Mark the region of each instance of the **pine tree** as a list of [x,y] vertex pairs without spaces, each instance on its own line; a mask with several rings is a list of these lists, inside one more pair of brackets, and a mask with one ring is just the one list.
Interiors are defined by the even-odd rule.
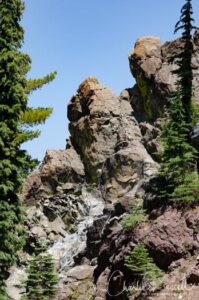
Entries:
[[[26,139],[29,140],[35,138],[39,136],[40,132],[39,130],[30,130],[30,131],[27,129],[34,127],[32,126],[38,125],[44,123],[51,114],[53,110],[51,107],[44,107],[46,108],[40,107],[37,108],[27,107],[26,111],[21,113],[21,122],[22,126],[26,129],[26,134],[27,132]],[[43,85],[44,85],[54,80],[56,76],[56,72],[51,72],[51,73],[42,78],[36,79],[29,79],[26,86],[25,91],[28,97],[33,91],[40,89]]]
[[193,24],[194,20],[192,17],[193,12],[192,7],[191,0],[186,0],[186,2],[183,6],[181,10],[181,15],[180,19],[176,24],[174,33],[178,32],[179,30],[183,30],[181,38],[181,49],[179,53],[175,57],[177,61],[178,69],[174,72],[178,77],[178,81],[177,83],[183,106],[185,114],[185,119],[187,123],[192,122],[192,105],[191,101],[193,92],[192,84],[193,76],[193,72],[191,62],[192,57],[193,53],[192,30],[196,28]]
[[[45,121],[49,118],[52,113],[53,109],[50,107],[41,107],[35,108],[27,106],[26,110],[23,112],[21,112],[20,123],[21,129],[22,129],[21,133],[19,137],[21,143],[31,140],[40,136],[40,130],[32,130],[32,129],[35,125],[39,125],[45,123]],[[52,72],[46,76],[42,78],[36,79],[31,79],[27,80],[27,84],[25,88],[25,93],[26,91],[27,96],[29,96],[31,92],[41,88],[44,85],[50,82],[55,79],[56,73],[57,72]],[[36,159],[32,159],[31,156],[26,153],[26,160],[28,163],[28,167],[24,166],[23,171],[23,178],[38,165],[39,161]]]
[[52,109],[37,110],[37,112],[32,110],[34,117],[28,117],[28,113],[31,108],[28,108],[27,101],[30,92],[40,87],[54,78],[55,73],[52,73],[42,79],[36,80],[27,80],[26,75],[30,68],[30,57],[20,51],[23,41],[24,32],[20,22],[24,8],[24,3],[20,0],[8,0],[4,1],[0,1],[0,92],[0,300],[7,300],[5,288],[5,280],[8,274],[8,270],[11,265],[17,261],[17,253],[22,247],[24,243],[24,231],[21,225],[23,220],[19,195],[21,189],[24,173],[34,165],[34,161],[27,155],[26,151],[21,149],[21,144],[25,141],[36,136],[37,134],[26,129],[24,131],[24,124],[32,126],[36,123],[44,121],[50,113]]
[[163,276],[163,272],[157,267],[153,260],[149,255],[148,251],[144,245],[145,244],[139,243],[138,243],[125,259],[124,265],[129,269],[132,270],[133,274],[138,277],[144,277],[147,279],[151,280],[155,280],[159,279]]
[[191,16],[192,14],[191,0],[187,0],[181,11],[181,16],[175,27],[175,32],[181,29],[183,29],[181,40],[181,47],[180,52],[175,55],[174,58],[178,67],[174,72],[177,76],[176,90],[170,98],[170,105],[168,111],[169,115],[169,119],[165,124],[162,133],[163,150],[160,174],[162,178],[162,184],[159,188],[159,195],[177,201],[189,203],[196,201],[199,195],[199,180],[197,170],[197,151],[191,144],[189,136],[194,123],[194,115],[192,107],[192,83],[193,75],[191,61],[193,50],[192,37],[191,32],[194,27],[192,24],[193,20]]
[[21,187],[21,171],[26,164],[26,156],[24,151],[20,149],[20,137],[22,133],[19,126],[20,122],[21,113],[25,112],[27,104],[27,97],[25,92],[26,82],[25,76],[30,64],[30,60],[28,56],[22,53],[18,50],[23,42],[23,30],[19,23],[24,7],[23,3],[19,0],[10,0],[6,1],[0,1],[0,92],[0,182],[0,293],[1,299],[6,299],[5,286],[4,281],[6,277],[8,269],[16,260],[16,254],[23,244],[23,231],[20,225],[22,220],[22,216],[18,194]]
[[26,271],[28,275],[28,277],[24,284],[26,292],[25,291],[24,295],[21,300],[48,300],[50,296],[54,295],[57,290],[56,285],[58,282],[58,277],[55,273],[55,267],[53,257],[45,251],[44,247],[40,246],[42,247],[36,249],[35,255],[28,263],[28,267]]

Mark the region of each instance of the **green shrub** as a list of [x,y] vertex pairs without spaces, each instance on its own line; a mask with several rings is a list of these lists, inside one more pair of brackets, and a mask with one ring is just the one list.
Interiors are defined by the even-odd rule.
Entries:
[[44,253],[45,254],[38,254],[33,257],[33,259],[28,262],[28,266],[27,271],[28,277],[24,284],[26,290],[25,294],[22,298],[21,300],[48,300],[50,296],[54,295],[57,289],[56,290],[56,285],[58,281],[58,276],[55,274],[54,269],[54,262],[52,256],[48,254]]
[[184,174],[183,178],[182,183],[177,186],[172,194],[172,199],[176,202],[178,202],[186,204],[190,204],[198,201],[199,199],[199,177],[197,172],[192,172],[188,174]]
[[136,205],[132,205],[130,211],[130,213],[124,216],[121,222],[122,227],[126,230],[130,230],[134,228],[138,223],[142,222],[145,218],[145,211],[140,207]]
[[141,278],[146,277],[144,278],[150,281],[157,281],[157,280],[162,278],[163,276],[163,271],[158,268],[151,257],[149,255],[148,251],[144,245],[140,243],[138,243],[125,259],[125,261],[124,265],[129,269],[133,271],[134,275],[139,277]]

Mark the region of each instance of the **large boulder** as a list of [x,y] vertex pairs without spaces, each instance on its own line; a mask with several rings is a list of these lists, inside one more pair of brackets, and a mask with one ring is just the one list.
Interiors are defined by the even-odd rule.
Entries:
[[81,265],[73,268],[68,271],[59,282],[59,287],[58,292],[53,298],[52,296],[52,300],[64,300],[68,299],[75,300],[90,300],[94,298],[95,292],[95,286],[93,283],[93,273],[94,267],[87,265]]

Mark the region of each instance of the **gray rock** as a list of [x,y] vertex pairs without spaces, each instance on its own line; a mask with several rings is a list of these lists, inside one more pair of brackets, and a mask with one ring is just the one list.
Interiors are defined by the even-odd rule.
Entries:
[[[76,145],[80,152],[90,180],[100,184],[105,199],[112,201],[116,201],[131,189],[143,175],[147,177],[156,172],[158,166],[144,148],[142,141],[142,136],[138,123],[133,115],[133,110],[129,101],[129,94],[128,90],[124,90],[119,97],[115,95],[108,89],[104,87],[94,78],[89,78],[81,84],[75,98],[73,97],[69,106],[71,111],[73,104],[75,109],[80,103],[82,112],[86,112],[79,119],[79,120],[72,118],[69,126],[72,137],[71,136],[72,143]],[[151,52],[155,51],[153,46]]]
[[68,271],[67,270],[66,276],[72,278],[76,279],[77,280],[81,280],[90,278],[91,279],[93,278],[93,274],[94,268],[93,266],[85,265],[79,265],[81,266],[77,266],[73,268]]
[[55,194],[57,189],[58,185],[63,185],[67,183],[81,183],[83,180],[85,175],[84,168],[79,156],[76,152],[72,146],[65,150],[48,150],[41,165],[38,170],[35,171],[28,176],[24,185],[23,194],[23,198],[26,205],[31,205],[35,203],[49,195]]
[[[86,169],[89,176],[90,180],[96,182],[97,178],[97,170],[102,164],[106,158],[114,152],[114,148],[117,141],[117,134],[120,124],[119,120],[120,110],[120,105],[118,97],[110,90],[101,85],[96,79],[91,77],[83,82],[78,89],[76,97],[71,100],[68,111],[70,123],[69,128],[71,135],[71,140],[78,150],[84,163]],[[70,110],[73,110],[72,106],[74,106],[74,110],[80,103],[83,114],[79,119],[70,118]]]
[[17,267],[12,267],[12,269],[10,271],[11,275],[6,282],[6,290],[10,299],[15,300],[20,300],[21,298],[21,293],[24,292],[24,288],[22,287],[22,283],[27,277],[27,275],[24,270],[20,269],[15,268]]
[[194,145],[198,147],[199,147],[199,122],[198,125],[197,123],[195,127],[194,127],[192,132],[191,133],[191,139]]
[[135,144],[130,147],[120,150],[114,155],[107,159],[103,169],[102,176],[104,193],[104,197],[108,200],[113,202],[117,201],[126,194],[130,192],[135,186],[139,181],[149,177],[158,171],[158,166],[149,155],[141,143]]

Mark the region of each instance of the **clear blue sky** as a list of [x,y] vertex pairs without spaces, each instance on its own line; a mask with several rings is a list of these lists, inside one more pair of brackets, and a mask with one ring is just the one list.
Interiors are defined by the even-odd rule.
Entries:
[[[41,127],[42,133],[40,137],[24,145],[31,155],[42,160],[47,149],[65,149],[65,140],[68,136],[67,105],[71,97],[76,91],[80,83],[89,76],[96,76],[100,82],[113,90],[118,95],[122,89],[133,86],[134,82],[129,70],[128,59],[128,54],[133,47],[136,40],[139,36],[153,35],[160,36],[162,42],[176,38],[173,34],[174,26],[180,15],[180,10],[185,1],[181,0],[25,0],[26,8],[22,22],[25,32],[25,39],[23,50],[32,57],[32,67],[29,77],[40,77],[54,70],[58,72],[57,78],[51,83],[33,94],[30,98],[30,105],[35,106],[53,106],[54,112],[50,119]],[[192,1],[194,11],[195,25],[199,25],[199,0]]]

